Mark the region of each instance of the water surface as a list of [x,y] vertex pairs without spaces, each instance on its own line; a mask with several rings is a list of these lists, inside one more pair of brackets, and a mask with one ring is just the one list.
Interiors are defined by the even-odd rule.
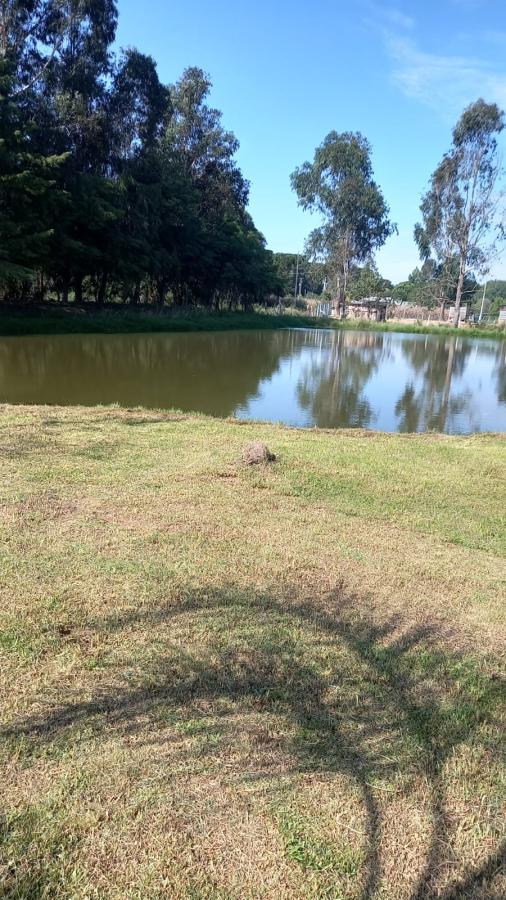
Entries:
[[451,336],[301,329],[287,330],[168,334],[39,336],[0,338],[0,402],[48,404],[112,404],[193,410],[219,416],[265,419],[297,426],[359,427],[389,431],[440,431],[450,433],[506,430],[506,342]]

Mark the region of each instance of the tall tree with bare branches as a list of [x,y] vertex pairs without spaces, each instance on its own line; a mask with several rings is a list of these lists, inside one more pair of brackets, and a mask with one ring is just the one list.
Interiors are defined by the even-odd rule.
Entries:
[[502,170],[498,152],[497,137],[504,127],[504,114],[496,104],[487,104],[482,98],[466,108],[453,131],[452,147],[444,156],[431,177],[429,188],[421,202],[422,223],[415,226],[415,236],[422,259],[427,260],[433,255],[442,268],[448,267],[453,261],[458,260],[458,276],[456,285],[454,325],[458,328],[465,280],[470,271],[481,275],[486,272],[496,252],[498,240],[505,235],[500,216],[501,197],[497,189]]

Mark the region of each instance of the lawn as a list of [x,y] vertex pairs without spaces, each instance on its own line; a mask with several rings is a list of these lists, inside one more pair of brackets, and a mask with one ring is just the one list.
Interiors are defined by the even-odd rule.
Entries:
[[[333,898],[404,900],[502,897],[506,895],[505,648],[506,528],[505,436],[444,437],[302,430],[140,410],[0,406],[0,898],[39,898],[202,898]],[[240,461],[243,447],[254,438],[264,440],[277,457],[274,463],[249,468]]]

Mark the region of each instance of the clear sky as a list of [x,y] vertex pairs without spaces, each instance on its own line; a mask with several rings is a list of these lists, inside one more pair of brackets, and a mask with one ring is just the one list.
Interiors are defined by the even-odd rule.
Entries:
[[[250,211],[273,251],[301,252],[305,239],[314,224],[310,216],[299,209],[288,178],[295,167],[313,156],[314,150],[330,130],[359,130],[372,142],[375,177],[382,188],[399,229],[376,257],[382,274],[396,281],[403,280],[419,262],[412,234],[421,195],[437,162],[450,143],[452,126],[465,105],[481,96],[506,108],[506,0],[406,0],[393,4],[370,0],[214,0],[119,0],[118,45],[135,46],[157,59],[161,80],[172,84],[189,64],[199,66],[209,73],[214,84],[210,102],[222,110],[224,125],[236,134],[241,144],[237,160],[251,184]],[[506,252],[491,273],[506,278]]]

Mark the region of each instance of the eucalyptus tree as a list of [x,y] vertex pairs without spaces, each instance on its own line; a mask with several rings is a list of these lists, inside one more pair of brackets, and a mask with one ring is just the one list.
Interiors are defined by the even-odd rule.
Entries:
[[504,127],[504,114],[496,104],[487,104],[482,98],[467,107],[453,130],[452,145],[432,174],[429,187],[421,202],[422,223],[415,225],[415,236],[422,259],[427,260],[432,255],[450,279],[455,260],[458,268],[454,298],[455,306],[454,325],[458,327],[466,276],[472,271],[478,274],[486,272],[496,251],[497,241],[503,234],[502,224],[498,219],[500,199],[497,189],[502,170],[498,153],[497,137]]
[[63,195],[57,188],[58,170],[68,155],[44,152],[38,145],[36,136],[37,130],[30,98],[36,78],[43,70],[43,53],[41,47],[44,38],[45,4],[38,0],[0,0],[0,282],[3,296],[7,288],[16,295],[25,298],[29,293],[35,273],[43,259],[47,262],[52,233],[52,223],[58,214]]
[[63,196],[56,188],[58,169],[64,161],[64,156],[43,156],[33,148],[19,115],[19,110],[12,96],[12,80],[5,70],[4,62],[0,61],[0,284],[13,286],[17,284],[22,295],[26,294],[41,260],[47,260],[52,234],[52,220],[61,208]]
[[335,274],[339,308],[344,315],[346,294],[351,267],[367,261],[396,229],[389,219],[389,209],[381,191],[373,178],[370,143],[359,133],[346,132],[339,134],[332,130],[317,149],[312,162],[307,161],[292,173],[291,182],[302,208],[320,214],[323,220],[322,225],[311,232],[307,247],[311,256],[328,264]]
[[169,297],[176,303],[247,305],[277,290],[280,282],[263,238],[247,212],[248,186],[236,161],[237,138],[222,126],[221,113],[208,104],[211,81],[199,68],[187,69],[172,90],[161,84],[154,60],[132,48],[119,56],[113,52],[117,20],[117,0],[0,0],[0,280],[3,298],[37,297],[36,284],[50,285],[53,294],[66,301],[73,290],[76,301],[93,296],[99,305],[109,297],[138,302],[141,298],[162,306]]
[[69,151],[68,163],[62,169],[61,186],[71,198],[65,212],[56,225],[53,271],[65,301],[72,285],[78,302],[82,296],[84,279],[89,276],[95,280],[95,293],[98,301],[103,303],[109,271],[106,264],[108,240],[112,227],[120,218],[115,187],[110,181],[113,138],[111,131],[110,100],[110,82],[113,76],[112,44],[115,38],[117,22],[117,0],[48,0],[49,11],[46,41],[49,45],[57,41],[57,48],[44,74],[40,89],[45,131],[43,138],[46,147],[53,146],[56,152]]
[[195,253],[184,253],[181,278],[191,290],[184,290],[185,297],[192,296],[197,301],[219,306],[223,302],[229,306],[240,302],[248,306],[269,286],[276,291],[278,280],[271,259],[265,249],[265,241],[255,227],[247,211],[249,187],[234,158],[240,144],[234,134],[223,127],[221,112],[207,104],[212,82],[200,68],[192,67],[185,70],[181,78],[170,88],[171,112],[162,144],[167,167],[187,180],[195,193],[198,228],[191,228]]
[[177,83],[170,88],[172,113],[166,132],[166,146],[178,165],[198,188],[201,198],[201,206],[203,214],[212,216],[226,208],[233,207],[241,213],[247,205],[249,187],[234,158],[240,144],[234,134],[222,127],[222,112],[208,105],[207,101],[212,85],[208,76],[198,67],[190,67],[185,70]]
[[168,211],[164,201],[168,193],[173,193],[172,188],[163,185],[164,169],[160,159],[159,146],[164,127],[171,110],[169,91],[160,81],[154,59],[130,48],[115,63],[108,98],[108,113],[110,144],[108,179],[115,187],[115,202],[118,212],[117,220],[110,218],[104,237],[102,265],[97,296],[99,303],[104,301],[108,280],[122,297],[135,303],[140,300],[142,279],[153,274],[155,259],[159,262],[159,222],[168,223]]
[[[438,262],[431,257],[425,259],[420,267],[416,267],[410,274],[407,281],[395,286],[393,294],[396,299],[433,310],[439,307],[439,320],[443,320],[446,307],[450,304],[455,296],[459,277],[459,260],[454,257]],[[461,294],[473,300],[477,287],[477,282],[470,271],[465,277]]]
[[131,48],[122,53],[115,65],[109,100],[109,113],[111,121],[111,131],[112,153],[115,169],[119,174],[132,159],[144,158],[156,148],[162,136],[163,128],[169,121],[172,113],[172,108],[169,89],[160,82],[155,61],[151,57]]
[[57,42],[49,47],[47,31],[50,17],[50,5],[48,0],[0,0],[0,59],[9,63],[12,78],[11,91],[13,97],[28,93],[47,67],[48,59],[52,57],[56,51]]

